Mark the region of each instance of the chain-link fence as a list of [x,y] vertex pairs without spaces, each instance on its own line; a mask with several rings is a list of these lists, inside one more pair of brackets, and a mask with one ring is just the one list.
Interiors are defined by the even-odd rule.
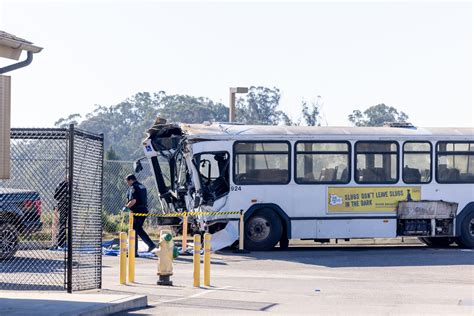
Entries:
[[72,129],[11,129],[11,177],[7,180],[0,180],[0,289],[15,289],[80,290],[100,287],[101,261],[101,228],[102,170],[103,138]]
[[72,229],[68,237],[68,270],[69,274],[68,291],[101,288],[102,241],[102,224],[101,220],[103,167],[103,136],[92,135],[81,131],[76,131],[70,140],[73,150],[69,153],[71,165],[69,172],[72,189],[72,198],[70,202],[71,214],[69,225]]
[[[150,166],[148,162],[143,160],[142,163],[143,170],[138,173],[134,173],[133,166],[133,161],[104,160],[103,201],[102,217],[103,225],[103,236],[104,240],[118,238],[119,231],[128,231],[128,214],[123,213],[122,210],[127,201],[127,191],[128,187],[124,180],[128,174],[135,174],[137,178],[147,189],[148,208],[150,213],[161,213],[161,207],[154,177]],[[157,238],[156,228],[157,228],[156,218],[151,217],[146,220],[144,227],[152,238]]]

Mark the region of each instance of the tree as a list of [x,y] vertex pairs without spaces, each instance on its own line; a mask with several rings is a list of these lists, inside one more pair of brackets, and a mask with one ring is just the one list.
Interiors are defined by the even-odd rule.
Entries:
[[114,150],[112,145],[110,145],[108,149],[105,153],[105,160],[120,160],[120,158]]
[[291,120],[286,113],[277,109],[279,105],[280,97],[280,90],[275,87],[273,89],[260,86],[259,87],[251,86],[248,93],[244,97],[238,98],[236,105],[237,117],[236,116],[237,121],[245,124],[266,125],[276,125],[281,124],[290,125],[292,124]]
[[302,113],[304,123],[308,126],[319,126],[321,125],[320,120],[320,110],[319,106],[316,102],[312,102],[309,106],[307,102],[303,100],[301,105],[302,109],[301,111]]
[[408,115],[401,111],[399,112],[396,108],[388,106],[382,103],[368,108],[363,113],[359,110],[354,110],[352,114],[348,115],[348,120],[354,125],[359,127],[366,126],[382,126],[386,123],[399,122],[406,122],[408,119]]
[[142,93],[138,93],[132,97],[127,99],[119,104],[107,107],[98,105],[94,111],[86,115],[86,118],[79,124],[78,128],[97,133],[104,133],[104,148],[108,148],[112,145],[114,150],[118,156],[125,160],[129,160],[137,158],[143,155],[143,151],[141,147],[141,142],[144,138],[146,129],[150,127],[155,119],[157,112],[158,99],[156,95],[146,92]]
[[122,159],[129,160],[135,159],[143,155],[141,143],[145,136],[145,132],[153,123],[157,115],[164,117],[170,122],[195,123],[201,123],[205,121],[228,121],[228,108],[221,103],[217,103],[205,97],[195,97],[187,95],[168,95],[163,91],[156,93],[142,92],[135,95],[118,104],[110,106],[97,105],[94,111],[86,115],[84,120],[79,122],[80,114],[74,114],[56,121],[56,127],[67,127],[72,121],[81,129],[96,133],[103,133],[105,140],[105,148],[112,146],[116,155]]
[[169,121],[175,122],[192,123],[201,123],[205,121],[219,121],[221,122],[228,121],[228,108],[221,103],[216,103],[209,99],[204,97],[195,97],[187,95],[172,95],[168,96],[163,92],[158,93],[158,111],[160,116],[165,118]]
[[[109,106],[97,105],[93,111],[85,116],[82,121],[80,114],[73,114],[56,122],[57,127],[66,127],[71,123],[76,124],[78,128],[99,134],[104,134],[104,147],[110,151],[110,155],[126,160],[133,160],[143,156],[142,141],[145,137],[146,130],[151,127],[157,115],[166,118],[168,122],[195,123],[201,123],[205,121],[218,122],[228,121],[228,108],[221,103],[213,101],[205,97],[197,97],[186,95],[167,95],[163,90],[156,93],[141,92],[115,105]],[[281,94],[277,88],[251,87],[249,93],[245,98],[239,99],[237,106],[237,117],[240,122],[251,124],[282,124],[291,125],[292,123],[289,117],[282,111],[277,110]]]
[[54,123],[55,126],[59,128],[68,128],[70,124],[78,125],[81,118],[81,115],[78,113],[74,113],[76,114],[72,114],[65,118],[62,118],[58,120]]

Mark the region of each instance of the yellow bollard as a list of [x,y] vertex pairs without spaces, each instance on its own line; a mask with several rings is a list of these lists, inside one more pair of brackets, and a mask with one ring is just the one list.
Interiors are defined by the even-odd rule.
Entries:
[[199,234],[195,234],[197,235],[194,235],[194,247],[193,264],[194,262],[193,277],[194,280],[193,285],[195,287],[199,287],[200,285],[200,262],[201,256],[200,258],[201,244],[201,237]]
[[129,213],[129,230],[132,230],[133,228],[134,218],[134,216],[131,210]]
[[249,251],[245,250],[244,247],[245,232],[244,231],[244,214],[243,210],[240,210],[239,230],[239,248],[240,249],[232,251],[235,253],[249,253]]
[[243,210],[240,210],[239,230],[239,250],[242,251],[244,250],[244,219]]
[[128,282],[133,283],[135,279],[135,251],[136,235],[135,230],[131,229],[130,231],[129,229],[129,236],[128,241],[129,239],[128,248]]
[[206,233],[204,235],[204,285],[206,286],[210,286],[210,274],[211,264],[210,260],[211,258],[211,238],[212,234]]
[[126,284],[127,268],[126,270],[127,262],[126,256],[127,248],[127,235],[125,232],[121,232],[120,235],[120,284]]
[[183,217],[182,237],[182,248],[181,252],[182,254],[186,254],[187,246],[187,231],[188,221],[187,214],[185,211],[185,215]]

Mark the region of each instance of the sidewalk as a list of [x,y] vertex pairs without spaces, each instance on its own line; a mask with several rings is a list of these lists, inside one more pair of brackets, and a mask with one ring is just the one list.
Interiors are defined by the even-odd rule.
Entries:
[[90,291],[70,294],[62,292],[29,292],[25,291],[20,292],[0,291],[0,315],[38,315],[52,316],[67,315],[77,315],[86,316],[93,315],[104,315],[129,310],[129,309],[142,308],[147,306],[147,297],[143,295],[128,295],[106,294],[96,291]]

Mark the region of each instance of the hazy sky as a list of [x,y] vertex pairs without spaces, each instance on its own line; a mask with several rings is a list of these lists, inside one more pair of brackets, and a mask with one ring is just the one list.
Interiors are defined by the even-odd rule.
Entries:
[[474,115],[472,101],[472,8],[469,2],[369,3],[307,3],[248,3],[190,3],[138,1],[122,2],[20,1],[16,0],[0,3],[0,29],[27,39],[44,48],[29,67],[12,72],[12,127],[51,127],[57,119],[72,113],[84,114],[93,110],[95,104],[113,105],[140,91],[160,91],[209,97],[227,105],[229,86],[262,85],[281,88],[281,108],[294,118],[298,118],[301,99],[314,100],[318,94],[322,96],[324,113],[330,125],[348,125],[347,116],[354,109],[363,109],[382,102],[406,112],[414,124],[421,126],[474,126]]

